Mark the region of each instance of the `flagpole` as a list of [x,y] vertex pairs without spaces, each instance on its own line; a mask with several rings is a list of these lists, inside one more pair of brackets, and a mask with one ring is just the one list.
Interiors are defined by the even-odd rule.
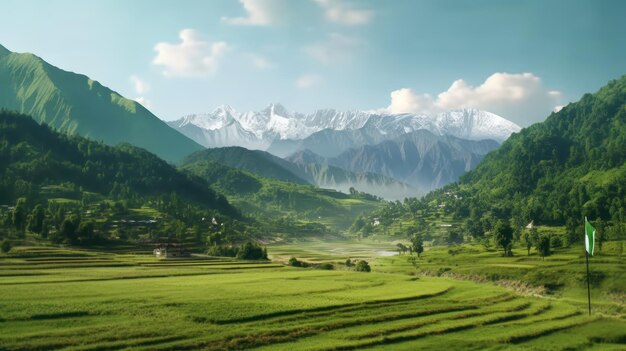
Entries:
[[588,304],[589,316],[591,316],[591,308],[590,293],[590,289],[589,270],[589,262],[588,258],[589,254],[586,248],[585,250],[586,256],[586,260],[587,278],[588,296]]

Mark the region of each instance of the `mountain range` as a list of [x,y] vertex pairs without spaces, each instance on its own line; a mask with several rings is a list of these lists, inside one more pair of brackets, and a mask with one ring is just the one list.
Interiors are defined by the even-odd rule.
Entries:
[[[418,196],[457,180],[464,173],[474,168],[483,157],[514,133],[519,132],[520,127],[498,115],[475,109],[452,110],[432,116],[415,114],[394,114],[372,111],[339,111],[331,109],[318,110],[310,114],[291,112],[280,104],[271,104],[263,110],[241,113],[226,105],[220,106],[210,113],[189,115],[167,124],[207,148],[241,147],[258,151],[250,155],[267,160],[273,155],[272,165],[279,164],[308,183],[343,191],[354,188],[392,200],[412,196]],[[214,161],[268,176],[272,166],[265,170],[248,168],[237,161],[241,153],[232,158],[232,150],[222,149],[213,153],[202,153],[214,157]],[[290,161],[288,166],[280,157]]]
[[332,109],[323,109],[310,114],[292,113],[280,104],[271,104],[261,111],[240,113],[229,106],[220,106],[210,113],[189,115],[168,124],[205,147],[239,146],[251,149],[265,150],[282,158],[298,151],[308,149],[319,155],[327,157],[335,156],[349,148],[380,143],[417,130],[427,130],[437,135],[447,135],[470,140],[490,139],[501,142],[520,129],[517,125],[497,115],[484,111],[473,109],[452,110],[432,116],[413,114],[392,114],[369,111],[339,111]]
[[387,140],[374,145],[366,145],[349,149],[334,157],[325,158],[309,150],[299,151],[286,159],[298,164],[326,164],[357,173],[372,173],[387,176],[410,185],[418,189],[423,193],[438,188],[455,181],[462,175],[476,166],[487,153],[497,148],[499,144],[492,140],[484,140],[476,141],[461,139],[451,136],[438,136],[426,130],[419,130],[399,136],[392,140]]
[[140,104],[126,98],[86,76],[62,70],[29,53],[14,53],[0,45],[0,108],[16,111],[33,117],[37,122],[46,124],[63,133],[77,134],[112,145],[126,142],[146,149],[171,162],[178,162],[190,153],[202,149],[200,145],[172,129]]

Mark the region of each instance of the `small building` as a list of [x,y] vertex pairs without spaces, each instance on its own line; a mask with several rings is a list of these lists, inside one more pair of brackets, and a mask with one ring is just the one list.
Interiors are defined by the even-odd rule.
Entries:
[[161,243],[153,250],[153,254],[158,258],[170,258],[189,257],[191,256],[190,252],[185,249],[180,245],[178,245],[171,243],[167,243],[165,244]]

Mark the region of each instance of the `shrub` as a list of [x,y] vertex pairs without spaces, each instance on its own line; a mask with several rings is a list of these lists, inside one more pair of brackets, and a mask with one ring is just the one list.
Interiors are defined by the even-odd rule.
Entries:
[[324,263],[317,265],[316,269],[327,270],[334,270],[335,267],[334,266],[332,263]]
[[11,250],[12,246],[10,241],[6,239],[5,239],[0,246],[0,251],[7,253]]
[[348,258],[345,263],[345,265],[348,267],[350,267],[354,266],[354,263]]
[[288,262],[289,267],[290,266],[297,267],[301,267],[302,265],[302,264],[297,258],[293,257],[291,257]]
[[550,238],[550,246],[553,248],[559,248],[563,246],[563,242],[560,236],[555,235]]
[[371,271],[371,267],[369,265],[367,261],[360,260],[356,265],[356,271],[363,272],[369,272]]

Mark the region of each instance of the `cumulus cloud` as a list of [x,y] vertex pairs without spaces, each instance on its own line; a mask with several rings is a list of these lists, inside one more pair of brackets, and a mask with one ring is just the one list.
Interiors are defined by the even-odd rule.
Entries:
[[358,9],[345,1],[337,0],[314,0],[324,11],[326,19],[331,22],[349,26],[361,25],[369,23],[372,19],[374,15],[374,11],[365,9]]
[[143,80],[139,77],[135,75],[131,75],[129,79],[136,93],[141,94],[143,94],[150,90],[150,85]]
[[307,74],[300,76],[296,81],[296,87],[300,89],[305,89],[313,87],[320,85],[323,81],[323,79],[321,76],[314,74]]
[[354,51],[361,47],[362,43],[361,41],[355,38],[337,33],[331,33],[327,40],[310,45],[304,48],[304,51],[314,59],[324,64],[331,64],[349,61],[352,56]]
[[391,103],[387,109],[388,112],[396,114],[401,113],[430,113],[435,112],[433,97],[428,94],[418,94],[408,88],[403,88],[391,92]]
[[163,74],[167,76],[194,77],[195,76],[209,76],[215,74],[222,59],[229,47],[226,43],[220,41],[212,43],[203,40],[197,31],[190,29],[184,29],[178,34],[182,42],[174,44],[163,42],[158,43],[155,47],[157,54],[153,61],[153,64],[163,66]]
[[494,73],[478,86],[473,86],[461,79],[454,81],[448,90],[440,93],[434,98],[427,94],[418,94],[410,89],[404,88],[391,92],[391,102],[387,110],[392,113],[401,113],[405,112],[418,113],[430,113],[452,109],[463,108],[477,108],[498,114],[522,126],[526,126],[544,120],[546,116],[561,105],[562,94],[558,91],[546,89],[540,78],[531,73],[512,74],[508,73]]
[[272,24],[276,21],[280,11],[280,7],[282,0],[238,0],[243,6],[247,16],[241,17],[222,17],[222,21],[232,25],[263,26],[267,26]]

